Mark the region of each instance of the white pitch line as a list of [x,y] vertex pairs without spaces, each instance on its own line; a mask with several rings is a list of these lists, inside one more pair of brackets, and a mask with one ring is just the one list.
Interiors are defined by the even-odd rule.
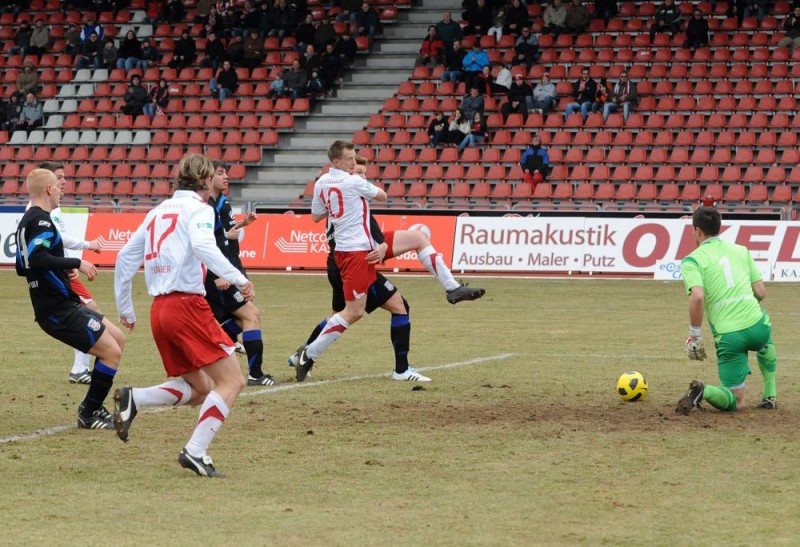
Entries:
[[[247,397],[259,395],[265,395],[299,389],[304,389],[323,386],[336,383],[357,381],[387,377],[392,373],[381,373],[346,377],[312,382],[285,384],[273,387],[243,392],[239,397]],[[29,433],[14,435],[0,439],[0,445],[42,438],[71,429],[75,429],[74,425],[67,426],[63,425],[37,430]],[[502,360],[521,355],[516,353],[505,353],[492,356],[475,358],[464,361],[435,366],[418,368],[419,371],[431,371],[466,366],[478,365],[494,361]],[[144,412],[158,412],[172,409],[172,406],[148,409]]]

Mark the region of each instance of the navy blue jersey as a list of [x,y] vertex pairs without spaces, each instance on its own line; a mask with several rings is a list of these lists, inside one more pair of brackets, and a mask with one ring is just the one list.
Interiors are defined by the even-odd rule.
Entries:
[[216,199],[209,197],[208,202],[215,211],[215,220],[214,233],[218,247],[233,265],[243,273],[245,273],[239,254],[240,250],[238,239],[231,240],[226,237],[225,233],[232,229],[236,224],[236,220],[229,201],[225,195],[222,194]]
[[38,206],[32,206],[23,216],[19,223],[16,233],[17,250],[16,255],[16,270],[18,275],[26,277],[36,320],[45,319],[61,308],[64,303],[69,301],[80,305],[80,299],[71,289],[67,271],[80,268],[81,260],[77,258],[65,258],[61,236],[49,214]]

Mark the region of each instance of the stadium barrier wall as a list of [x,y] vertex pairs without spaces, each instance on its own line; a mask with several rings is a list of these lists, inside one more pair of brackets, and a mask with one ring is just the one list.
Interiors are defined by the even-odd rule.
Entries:
[[[613,219],[582,217],[487,217],[471,216],[375,215],[383,230],[420,229],[429,234],[434,245],[455,272],[604,274],[630,274],[651,275],[658,279],[680,279],[679,264],[681,259],[695,248],[690,219]],[[328,249],[323,223],[314,223],[309,214],[284,214],[261,214],[256,222],[246,228],[240,241],[242,262],[249,269],[324,270]],[[783,281],[800,281],[800,222],[731,220],[724,222],[721,238],[747,246],[768,280]],[[90,239],[100,238],[107,249],[99,254],[89,253],[86,258],[101,266],[113,266],[118,252],[144,218],[144,214],[66,213],[65,217],[70,233]],[[3,248],[2,264],[13,265],[15,252],[14,233],[22,212],[0,212],[0,236]],[[384,268],[399,271],[422,271],[414,253],[410,252],[388,262]]]

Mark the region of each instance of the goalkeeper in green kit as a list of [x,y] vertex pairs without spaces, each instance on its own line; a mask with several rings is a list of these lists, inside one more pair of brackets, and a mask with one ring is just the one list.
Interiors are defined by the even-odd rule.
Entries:
[[689,295],[689,335],[685,349],[690,360],[702,360],[707,357],[700,329],[705,313],[715,342],[721,386],[710,386],[699,380],[692,381],[687,394],[677,403],[676,412],[687,414],[704,400],[719,410],[732,411],[743,406],[745,401],[745,381],[750,372],[747,353],[754,350],[763,380],[763,392],[759,408],[776,410],[776,356],[770,319],[759,303],[766,295],[762,277],[747,248],[719,239],[721,220],[719,212],[714,207],[700,207],[693,214],[692,222],[694,239],[699,247],[682,260],[681,270],[686,290]]

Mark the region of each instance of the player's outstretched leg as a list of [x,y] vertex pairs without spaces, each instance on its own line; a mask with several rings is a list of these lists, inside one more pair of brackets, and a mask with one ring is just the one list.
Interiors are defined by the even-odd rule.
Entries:
[[124,336],[118,328],[103,317],[101,333],[95,344],[89,349],[89,353],[97,357],[91,375],[91,381],[84,399],[80,404],[78,409],[77,426],[83,429],[113,429],[113,418],[103,404],[112,386],[121,359],[122,349],[124,345]]
[[427,382],[432,380],[419,373],[409,364],[408,355],[410,348],[411,323],[410,318],[410,307],[407,302],[399,293],[395,293],[382,307],[392,313],[391,318],[390,336],[395,355],[395,368],[391,379],[398,381],[410,381]]
[[776,378],[777,358],[774,343],[771,336],[766,346],[756,354],[757,361],[762,377],[763,385],[762,400],[757,406],[762,409],[773,410],[777,409],[776,388]]
[[192,386],[182,379],[174,379],[159,385],[143,388],[123,387],[116,390],[114,394],[115,411],[113,416],[115,429],[119,438],[124,442],[128,441],[130,427],[140,408],[150,406],[182,406],[196,400],[203,400],[205,393],[193,395]]

